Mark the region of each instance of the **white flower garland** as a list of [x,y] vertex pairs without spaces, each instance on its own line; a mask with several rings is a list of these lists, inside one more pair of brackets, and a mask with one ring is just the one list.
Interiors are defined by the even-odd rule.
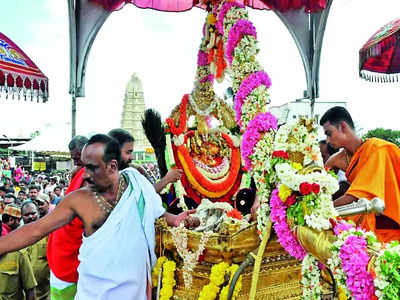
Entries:
[[269,220],[270,208],[268,203],[271,191],[269,183],[265,181],[266,170],[268,170],[267,165],[270,160],[272,151],[272,146],[274,138],[274,134],[270,133],[266,133],[263,137],[255,146],[252,156],[251,155],[252,162],[256,162],[256,165],[253,164],[251,174],[253,177],[256,185],[258,198],[260,205],[257,215],[257,228],[260,232],[264,232]]
[[288,163],[282,163],[275,166],[276,174],[280,183],[284,184],[292,190],[298,191],[301,183],[306,182],[319,184],[320,188],[320,192],[316,201],[315,206],[311,213],[311,214],[305,216],[305,221],[308,226],[317,230],[326,230],[332,227],[329,221],[330,218],[336,218],[338,214],[331,199],[331,195],[338,190],[338,180],[324,170],[319,173],[314,172],[306,175],[296,174],[297,170],[293,166]]
[[[184,211],[189,209],[188,208],[185,202],[184,197],[186,194],[185,190],[181,181],[181,179],[178,179],[174,184],[176,197],[180,200],[179,201],[178,206],[184,210]],[[177,165],[174,158],[171,140],[171,137],[168,133],[166,136],[166,147],[165,152],[167,165],[167,169],[169,170],[173,167]],[[177,139],[179,140],[180,135]]]
[[302,287],[302,299],[309,300],[317,300],[321,299],[322,290],[320,280],[321,273],[318,265],[318,261],[311,255],[307,254],[302,262],[302,277],[301,281]]
[[305,122],[312,122],[310,121],[306,121],[303,119],[293,124],[286,124],[280,127],[276,135],[275,140],[274,147],[274,151],[279,150],[283,150],[289,152],[298,152],[304,154],[304,161],[300,163],[304,166],[309,164],[313,162],[320,166],[323,166],[323,163],[317,138],[316,127],[315,129],[314,125],[309,124],[309,126],[313,126],[312,132],[308,132],[307,127],[302,124],[298,124],[302,121]]
[[177,227],[170,227],[169,230],[171,233],[172,239],[179,255],[183,261],[183,273],[185,288],[190,289],[192,282],[192,272],[197,264],[199,257],[203,252],[210,236],[213,232],[203,232],[200,241],[197,251],[193,252],[187,249],[187,231],[181,222],[181,225]]
[[246,99],[242,106],[241,122],[243,127],[246,128],[249,122],[259,113],[263,113],[267,111],[266,106],[268,101],[268,97],[267,90],[265,85],[261,85],[252,91]]

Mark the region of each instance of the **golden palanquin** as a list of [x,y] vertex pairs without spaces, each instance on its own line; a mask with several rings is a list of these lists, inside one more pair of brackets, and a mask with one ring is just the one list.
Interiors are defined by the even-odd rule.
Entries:
[[[177,253],[171,235],[166,225],[164,220],[159,220],[156,225],[156,242],[157,240],[156,252],[158,256],[166,255],[174,259],[177,264],[176,273],[177,284],[174,290],[174,295],[175,299],[197,299],[200,292],[203,286],[209,283],[209,278],[212,265],[224,261],[228,263],[234,263],[241,264],[245,259],[248,253],[258,247],[259,243],[259,238],[256,232],[256,223],[252,224],[245,228],[237,231],[237,228],[227,228],[223,233],[213,233],[208,240],[203,261],[199,262],[192,273],[193,279],[192,287],[188,290],[185,289],[182,271],[182,260]],[[276,236],[272,236],[267,246],[260,271],[256,299],[300,299],[301,292],[300,285],[301,267],[300,263],[289,255],[280,245],[276,239]],[[238,299],[247,299],[250,289],[253,267],[248,267],[243,271],[242,288]],[[188,249],[193,250],[197,249],[200,241],[201,233],[193,231],[188,231]]]

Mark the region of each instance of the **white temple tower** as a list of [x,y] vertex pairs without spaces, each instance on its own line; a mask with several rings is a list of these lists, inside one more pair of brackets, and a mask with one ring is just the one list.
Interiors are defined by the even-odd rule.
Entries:
[[141,81],[135,72],[133,74],[130,80],[127,84],[126,88],[124,101],[121,122],[121,128],[122,128],[130,132],[133,136],[135,140],[134,144],[135,160],[146,160],[146,154],[151,154],[151,157],[153,152],[151,146],[146,137],[143,130],[141,122],[145,109],[146,109],[145,104],[143,90]]

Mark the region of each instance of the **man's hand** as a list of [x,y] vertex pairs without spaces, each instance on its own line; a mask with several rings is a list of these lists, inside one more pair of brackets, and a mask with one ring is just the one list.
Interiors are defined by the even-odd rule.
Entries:
[[167,184],[170,183],[176,182],[181,176],[183,172],[181,169],[172,169],[168,171],[168,172],[165,176],[165,180]]
[[255,198],[255,199],[250,211],[251,213],[251,221],[256,221],[257,219],[257,213],[258,209],[260,206],[259,198],[257,194]]
[[183,172],[181,169],[172,169],[168,171],[168,172],[161,180],[157,182],[153,185],[157,193],[159,193],[163,190],[165,186],[178,180],[181,176]]
[[174,222],[174,226],[177,227],[183,222],[184,222],[184,224],[185,228],[192,229],[197,227],[200,225],[200,221],[198,218],[190,216],[197,211],[194,209],[192,210],[188,210],[183,212],[178,215],[177,216]]

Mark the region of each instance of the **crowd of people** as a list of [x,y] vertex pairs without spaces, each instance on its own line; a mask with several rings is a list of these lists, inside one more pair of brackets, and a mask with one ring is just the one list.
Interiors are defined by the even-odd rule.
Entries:
[[[1,160],[0,211],[0,236],[2,237],[19,228],[44,217],[53,210],[56,205],[63,199],[65,190],[69,183],[67,179],[49,174],[27,172],[19,165],[14,169],[8,157]],[[0,258],[0,299],[23,299],[25,293],[27,299],[49,299],[50,292],[49,275],[49,268],[46,253],[48,237],[44,237],[37,242],[29,246],[22,250],[11,253]]]
[[[0,241],[0,299],[22,299],[22,293],[28,299],[60,299],[64,300],[131,299],[149,300],[152,296],[150,272],[155,263],[155,220],[163,216],[169,226],[177,226],[183,222],[187,228],[195,228],[199,221],[192,217],[193,210],[175,214],[166,212],[158,193],[168,184],[177,180],[182,174],[181,170],[173,169],[157,182],[153,182],[144,168],[131,168],[134,139],[126,130],[115,129],[106,134],[97,134],[88,139],[82,136],[75,136],[68,145],[75,166],[69,183],[49,177],[48,183],[39,175],[33,177],[29,184],[23,178],[24,187],[19,183],[19,192],[9,181],[5,180],[0,195],[4,206],[2,219],[3,223]],[[372,214],[355,221],[368,230],[374,231],[383,242],[400,238],[400,149],[393,144],[377,139],[362,140],[355,134],[353,122],[348,112],[343,108],[334,107],[321,118],[320,125],[324,128],[327,138],[326,143],[340,150],[325,156],[325,166],[344,171],[348,186],[334,201],[335,206],[351,203],[362,197],[368,198],[379,197],[385,201],[386,209],[380,218]],[[21,191],[25,192],[26,198],[18,195]],[[55,195],[52,199],[48,192],[52,191]],[[324,152],[324,142],[320,146]]]

